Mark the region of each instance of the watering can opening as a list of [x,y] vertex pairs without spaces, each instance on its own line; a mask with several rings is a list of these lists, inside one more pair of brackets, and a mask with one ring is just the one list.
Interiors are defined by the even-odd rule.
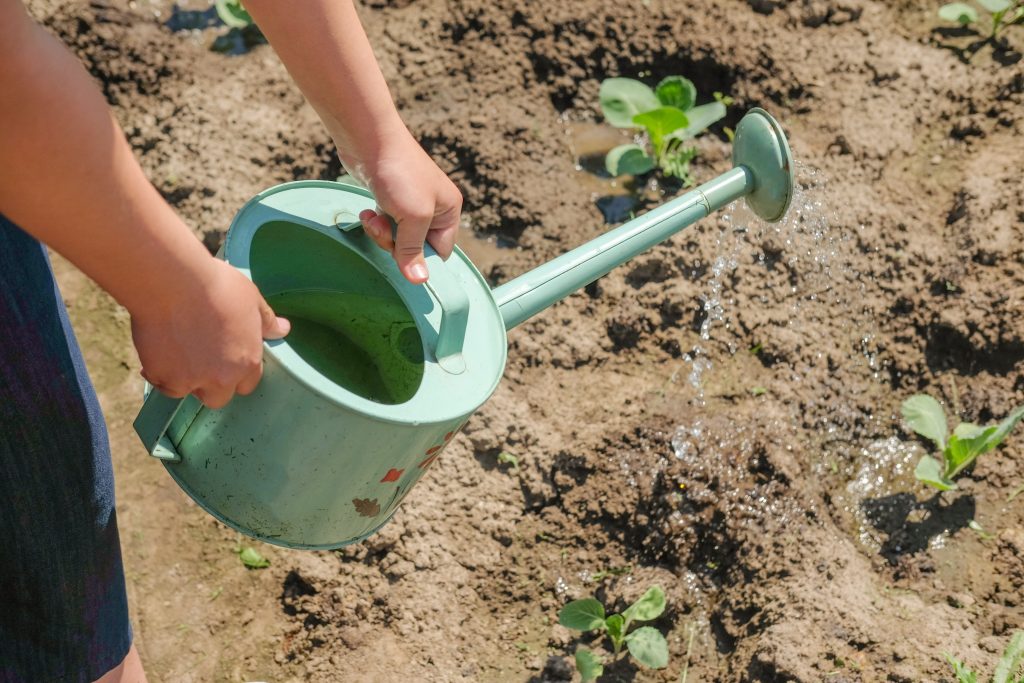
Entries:
[[287,318],[291,323],[291,331],[285,339],[275,343],[289,346],[298,356],[322,377],[354,394],[377,403],[394,405],[407,402],[417,393],[423,379],[425,362],[422,339],[412,315],[394,287],[370,264],[357,253],[325,235],[304,226],[276,219],[259,227],[253,236],[249,254],[252,279],[277,315]]

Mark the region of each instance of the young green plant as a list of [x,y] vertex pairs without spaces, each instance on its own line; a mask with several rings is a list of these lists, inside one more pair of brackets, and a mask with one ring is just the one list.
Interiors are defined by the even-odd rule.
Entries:
[[214,5],[219,18],[230,28],[242,29],[247,27],[253,23],[253,19],[245,9],[240,0],[215,0]]
[[715,102],[697,106],[697,89],[690,80],[678,75],[666,77],[653,89],[638,80],[618,77],[604,80],[600,86],[599,99],[603,115],[610,124],[618,128],[639,129],[647,133],[644,144],[632,143],[620,145],[608,152],[605,161],[606,169],[612,176],[645,174],[657,167],[667,176],[679,178],[686,186],[694,184],[690,172],[690,163],[697,154],[697,148],[685,144],[725,116],[727,103],[732,99],[715,92]]
[[[618,659],[625,644],[631,656],[644,665],[658,670],[668,665],[668,647],[664,636],[653,627],[645,626],[629,631],[630,627],[636,622],[650,621],[661,615],[666,605],[664,590],[658,586],[652,586],[639,599],[620,614],[607,615],[601,602],[593,598],[571,601],[559,611],[559,623],[568,628],[585,632],[596,630],[606,632],[612,644],[613,660]],[[583,683],[596,680],[602,673],[606,662],[601,655],[581,647],[575,651],[575,661]]]
[[[1017,632],[1012,637],[995,669],[990,683],[1024,683],[1024,632]],[[957,683],[979,683],[977,674],[970,669],[962,662],[947,653],[943,653],[946,659],[952,667]]]
[[[995,39],[1001,29],[1016,23],[1024,22],[1024,0],[976,0],[978,5],[991,15],[989,39]],[[966,26],[977,25],[981,23],[978,11],[970,4],[962,2],[956,2],[942,5],[938,11],[939,17],[944,20]]]
[[1015,426],[1024,416],[1024,406],[1017,408],[998,425],[982,426],[971,423],[959,423],[952,434],[948,434],[948,427],[945,414],[940,404],[931,396],[920,394],[908,398],[902,405],[902,415],[905,422],[912,430],[932,441],[939,451],[938,456],[924,455],[915,468],[915,477],[925,484],[944,492],[958,487],[953,480],[980,455],[992,450],[1002,443]]

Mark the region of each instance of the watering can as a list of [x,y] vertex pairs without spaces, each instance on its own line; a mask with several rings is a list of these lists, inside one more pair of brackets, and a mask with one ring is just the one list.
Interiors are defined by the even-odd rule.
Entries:
[[291,320],[288,337],[264,342],[264,376],[253,394],[236,397],[219,411],[205,407],[193,396],[175,400],[151,389],[134,424],[144,445],[188,495],[219,520],[245,534],[273,544],[296,548],[329,549],[360,541],[381,527],[476,409],[490,397],[502,375],[506,359],[506,331],[701,218],[743,196],[759,218],[776,222],[786,213],[793,190],[793,166],[788,144],[780,125],[762,109],[752,109],[738,124],[733,145],[733,170],[493,290],[458,247],[446,262],[425,244],[429,278],[423,286],[405,281],[391,257],[362,232],[357,214],[377,207],[373,195],[363,188],[326,181],[298,181],[271,188],[254,197],[239,211],[228,232],[221,257],[252,279],[275,312]]

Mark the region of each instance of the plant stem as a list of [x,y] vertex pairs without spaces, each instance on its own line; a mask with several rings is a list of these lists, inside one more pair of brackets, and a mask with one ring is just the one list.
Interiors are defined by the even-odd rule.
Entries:
[[686,683],[688,675],[688,669],[690,661],[691,650],[696,631],[696,622],[690,626],[684,665],[679,683]]

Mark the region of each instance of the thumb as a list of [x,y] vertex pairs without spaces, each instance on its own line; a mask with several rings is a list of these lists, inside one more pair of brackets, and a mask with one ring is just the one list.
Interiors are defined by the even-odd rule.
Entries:
[[259,308],[262,324],[262,338],[271,340],[280,339],[287,335],[291,327],[289,322],[286,318],[277,317],[265,300],[261,297],[260,299]]

